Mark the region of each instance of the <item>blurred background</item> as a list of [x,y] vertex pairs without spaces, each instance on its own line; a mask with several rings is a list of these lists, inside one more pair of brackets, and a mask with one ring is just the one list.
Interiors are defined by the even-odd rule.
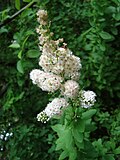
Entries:
[[[46,124],[43,124],[37,121],[36,116],[48,103],[50,96],[32,84],[30,79],[29,74],[32,69],[39,68],[38,63],[38,59],[41,53],[40,53],[38,45],[38,36],[36,32],[36,28],[39,24],[37,22],[36,12],[41,8],[48,10],[49,19],[51,22],[51,31],[54,31],[54,39],[63,38],[75,55],[80,56],[82,63],[82,68],[80,82],[81,88],[93,90],[97,95],[97,101],[95,105],[97,109],[97,114],[92,118],[96,126],[96,130],[93,132],[91,128],[90,140],[95,144],[97,152],[99,153],[98,160],[119,160],[120,154],[120,107],[119,103],[120,95],[120,17],[120,0],[104,0],[100,1],[94,0],[44,0],[40,1],[24,0],[0,0],[0,160],[45,160],[49,158],[49,160],[57,160],[59,156],[59,152],[55,152],[55,142],[57,135],[52,131],[51,127],[57,120],[52,120]],[[108,152],[110,156],[105,158]]]

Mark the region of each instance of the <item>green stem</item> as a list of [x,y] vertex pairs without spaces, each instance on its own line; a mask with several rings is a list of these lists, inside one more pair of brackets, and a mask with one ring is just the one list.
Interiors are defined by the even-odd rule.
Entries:
[[38,1],[36,0],[34,0],[20,10],[10,17],[2,22],[1,21],[0,27],[2,27],[9,23],[13,20],[19,15],[26,9],[30,7],[35,3]]

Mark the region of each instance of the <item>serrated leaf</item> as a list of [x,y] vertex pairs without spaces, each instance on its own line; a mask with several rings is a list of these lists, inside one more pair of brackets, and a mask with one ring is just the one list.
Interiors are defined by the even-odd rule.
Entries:
[[91,109],[83,113],[82,114],[82,119],[88,119],[92,117],[96,112],[98,110],[94,109]]
[[24,72],[22,62],[20,59],[17,63],[17,70],[21,73],[23,74]]
[[60,160],[62,160],[66,158],[67,156],[68,158],[68,152],[67,151],[63,151],[60,156],[59,159]]
[[109,40],[113,38],[114,37],[107,32],[103,31],[98,34],[102,37],[100,38],[102,38],[106,40]]
[[17,10],[20,10],[20,0],[15,0],[15,6]]
[[73,148],[73,151],[72,149],[69,156],[69,160],[76,160],[77,156],[77,153],[76,148]]
[[29,50],[26,55],[28,56],[26,57],[33,58],[38,58],[40,56],[40,52],[37,50]]
[[55,150],[57,151],[58,150],[66,148],[65,147],[64,138],[61,137],[57,139],[56,142],[57,145]]
[[79,132],[79,128],[74,128],[73,133],[74,139],[80,143],[82,143],[83,139],[83,134]]
[[11,48],[17,48],[15,49],[20,48],[20,45],[18,43],[14,43],[9,46]]
[[65,138],[66,147],[69,151],[73,149],[71,149],[72,147],[73,139],[72,134],[70,129],[68,129],[65,134],[64,140]]
[[65,127],[64,126],[60,124],[57,124],[51,127],[56,133],[57,131],[57,133],[59,137],[62,133],[63,134]]

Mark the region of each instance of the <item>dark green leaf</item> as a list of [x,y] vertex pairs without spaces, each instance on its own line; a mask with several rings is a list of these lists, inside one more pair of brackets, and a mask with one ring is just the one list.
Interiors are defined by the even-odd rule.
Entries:
[[82,119],[88,119],[92,117],[96,112],[96,109],[89,109],[89,110],[83,113],[82,114]]
[[119,147],[115,149],[114,153],[116,154],[120,154],[120,145]]
[[120,19],[120,12],[118,13],[114,16],[115,20],[119,21]]
[[23,65],[21,60],[20,59],[17,63],[17,70],[21,73],[23,74],[24,72]]
[[30,50],[26,53],[27,57],[32,58],[38,58],[40,56],[40,52],[37,50],[33,50],[35,49],[31,50]]
[[104,156],[105,160],[115,160],[114,157],[114,155],[106,155]]
[[103,31],[99,33],[101,37],[102,38],[106,40],[109,40],[113,38],[114,37],[107,32]]

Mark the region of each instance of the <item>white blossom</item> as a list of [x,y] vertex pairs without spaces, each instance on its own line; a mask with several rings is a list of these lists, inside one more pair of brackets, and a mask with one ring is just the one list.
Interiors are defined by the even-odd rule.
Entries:
[[53,43],[55,42],[51,41],[51,45],[46,43],[44,44],[43,49],[42,55],[41,55],[39,60],[39,64],[45,72],[50,72],[54,73],[58,75],[64,75],[65,78],[74,80],[78,80],[80,76],[81,62],[79,57],[74,56],[70,50],[62,47],[58,47]]
[[61,47],[57,49],[55,49],[55,46],[53,47],[49,45],[47,47],[45,43],[45,46],[43,46],[43,50],[42,55],[41,55],[39,60],[39,64],[45,72],[50,72],[54,73],[58,75],[62,74],[64,72],[65,58],[67,54],[67,53],[66,49],[65,49]]
[[46,123],[49,119],[49,118],[46,114],[44,110],[38,114],[37,115],[37,120],[43,122],[41,123]]
[[43,45],[43,49],[42,54],[48,56],[48,57],[52,55],[54,56],[54,52],[56,51],[57,47],[56,41],[50,40],[48,41]]
[[35,69],[31,71],[30,74],[30,79],[32,80],[33,84],[38,84],[40,76],[44,73],[44,72],[38,69]]
[[53,92],[59,89],[61,85],[61,83],[63,80],[61,77],[56,75],[52,73],[47,73],[37,69],[33,70],[30,74],[30,80],[31,78],[33,83],[38,85],[38,87],[39,87],[44,91]]
[[37,17],[38,22],[42,25],[46,25],[47,24],[48,14],[47,16],[47,11],[43,10],[39,10],[37,13],[38,19]]
[[62,111],[62,109],[67,107],[68,105],[67,101],[63,98],[56,98],[50,103],[49,103],[45,109],[46,110],[44,110],[37,115],[38,122],[39,121],[44,122],[44,123],[50,119],[54,116],[57,115],[61,115]]
[[78,80],[80,74],[79,73],[82,66],[81,67],[81,62],[79,57],[69,54],[70,55],[67,55],[64,69],[65,71],[65,77],[67,78],[71,78],[73,80]]
[[95,101],[96,101],[95,96],[96,98],[96,94],[92,91],[86,91],[82,90],[80,94],[80,98],[82,98],[80,100],[82,109],[83,108],[88,108],[94,105]]
[[79,92],[79,85],[76,81],[70,80],[69,80],[65,82],[63,90],[65,91],[61,91],[64,93],[62,93],[65,97],[73,99],[71,98],[73,98],[77,97]]

